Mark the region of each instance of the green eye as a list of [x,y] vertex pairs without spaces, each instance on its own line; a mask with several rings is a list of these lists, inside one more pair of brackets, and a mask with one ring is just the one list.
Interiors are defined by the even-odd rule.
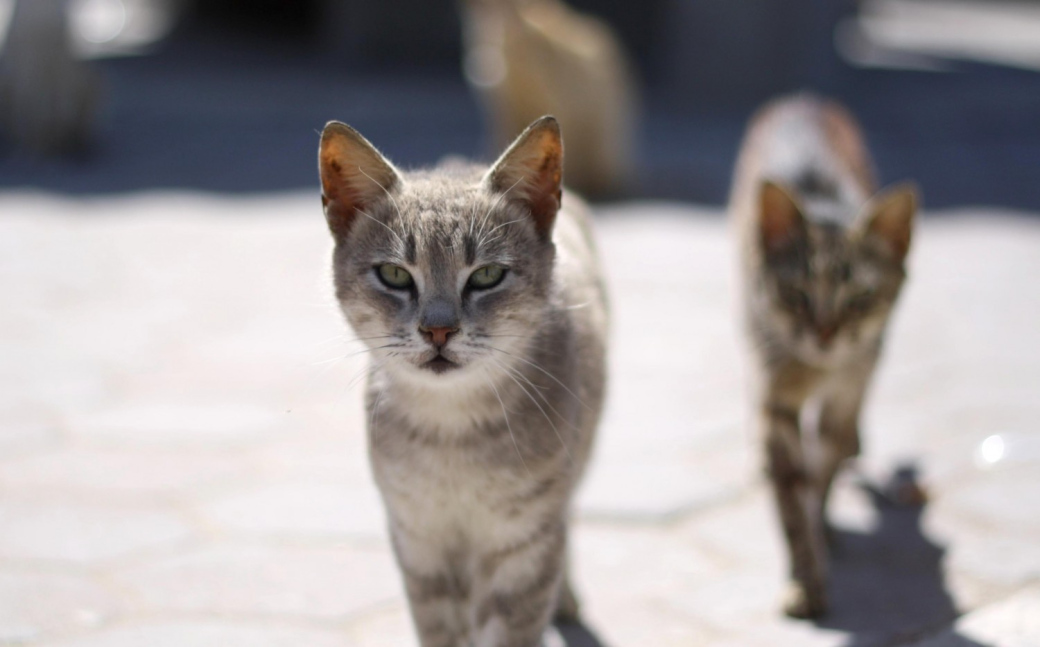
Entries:
[[400,266],[386,263],[378,266],[377,273],[380,279],[386,286],[396,289],[404,289],[413,286],[413,279],[409,272]]
[[474,271],[469,278],[468,283],[469,287],[476,289],[488,289],[500,283],[504,277],[506,269],[498,265],[487,265]]

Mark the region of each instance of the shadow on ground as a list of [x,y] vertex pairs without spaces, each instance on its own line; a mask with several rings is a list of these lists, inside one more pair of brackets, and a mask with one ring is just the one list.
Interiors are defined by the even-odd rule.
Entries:
[[[847,647],[871,647],[912,643],[945,629],[957,618],[958,612],[945,585],[942,566],[945,549],[932,542],[922,532],[921,521],[925,507],[916,503],[899,503],[909,498],[898,493],[920,493],[915,466],[904,466],[898,470],[890,482],[881,487],[865,483],[860,485],[870,498],[877,512],[878,522],[873,532],[861,533],[836,529],[833,536],[831,555],[830,613],[816,623],[821,627],[850,633]],[[955,637],[948,647],[983,647],[980,643],[961,637]]]
[[556,626],[560,634],[564,638],[567,647],[605,647],[604,645],[592,631],[579,621],[575,623],[558,623]]

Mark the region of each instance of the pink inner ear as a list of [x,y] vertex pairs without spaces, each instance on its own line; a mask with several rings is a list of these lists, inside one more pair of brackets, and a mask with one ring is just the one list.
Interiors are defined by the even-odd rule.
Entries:
[[536,227],[544,236],[550,231],[562,201],[562,193],[561,184],[562,172],[559,155],[555,151],[547,153],[534,177],[528,193],[532,215],[535,220]]
[[322,197],[327,221],[331,231],[338,236],[345,236],[348,232],[352,223],[356,216],[357,198],[351,190],[340,163],[335,157],[335,150],[322,155],[321,174],[323,193]]
[[544,117],[527,128],[496,162],[486,176],[487,186],[491,191],[508,196],[508,200],[523,203],[530,211],[537,230],[544,238],[549,238],[558,211],[562,202],[562,173],[563,147],[558,126],[552,117]]
[[766,182],[762,185],[759,220],[760,234],[763,245],[769,251],[779,251],[801,236],[803,229],[803,218],[799,208],[793,199],[785,190],[770,182]]

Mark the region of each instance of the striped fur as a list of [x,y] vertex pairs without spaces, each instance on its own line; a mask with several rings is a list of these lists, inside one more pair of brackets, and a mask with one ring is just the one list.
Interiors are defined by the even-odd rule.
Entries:
[[[423,647],[531,647],[538,644],[557,609],[576,614],[576,604],[565,582],[568,506],[587,461],[604,391],[606,315],[605,300],[585,209],[575,197],[561,193],[562,144],[556,122],[547,117],[533,124],[490,170],[459,164],[413,173],[400,173],[351,128],[331,123],[323,137],[321,165],[326,213],[336,243],[333,264],[336,292],[346,318],[372,351],[367,396],[371,463],[387,512],[394,550],[405,584],[415,625]],[[440,352],[453,366],[437,373],[426,366],[437,351],[418,329],[435,309],[438,320],[457,327]],[[407,269],[415,279],[414,290],[394,291],[381,284],[373,268],[388,261]],[[493,262],[508,268],[500,285],[480,292],[467,288],[467,279],[476,269]]]
[[827,559],[824,512],[832,481],[843,461],[859,453],[858,419],[865,392],[879,356],[884,330],[905,277],[904,265],[916,206],[915,189],[902,185],[876,196],[871,161],[855,121],[841,106],[804,95],[778,100],[766,106],[753,119],[740,154],[730,204],[730,216],[738,233],[743,314],[750,351],[756,421],[764,442],[768,468],[789,553],[790,583],[784,610],[795,617],[815,617],[825,612]]

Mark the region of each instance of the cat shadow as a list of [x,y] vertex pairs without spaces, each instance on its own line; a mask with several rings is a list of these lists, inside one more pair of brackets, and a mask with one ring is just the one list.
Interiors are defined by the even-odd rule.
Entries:
[[[934,634],[951,624],[960,615],[945,584],[942,566],[945,549],[931,541],[922,531],[921,522],[925,506],[915,466],[905,465],[898,468],[890,482],[879,487],[865,482],[859,484],[875,508],[878,520],[876,527],[868,534],[835,528],[832,536],[830,590],[830,612],[816,622],[817,626],[849,633],[848,647],[871,647],[877,645],[899,644]],[[954,635],[943,645],[951,647],[984,647],[972,640]]]
[[564,640],[566,647],[605,647],[604,643],[587,627],[581,621],[569,621],[565,622],[556,622],[555,626],[561,636]]

